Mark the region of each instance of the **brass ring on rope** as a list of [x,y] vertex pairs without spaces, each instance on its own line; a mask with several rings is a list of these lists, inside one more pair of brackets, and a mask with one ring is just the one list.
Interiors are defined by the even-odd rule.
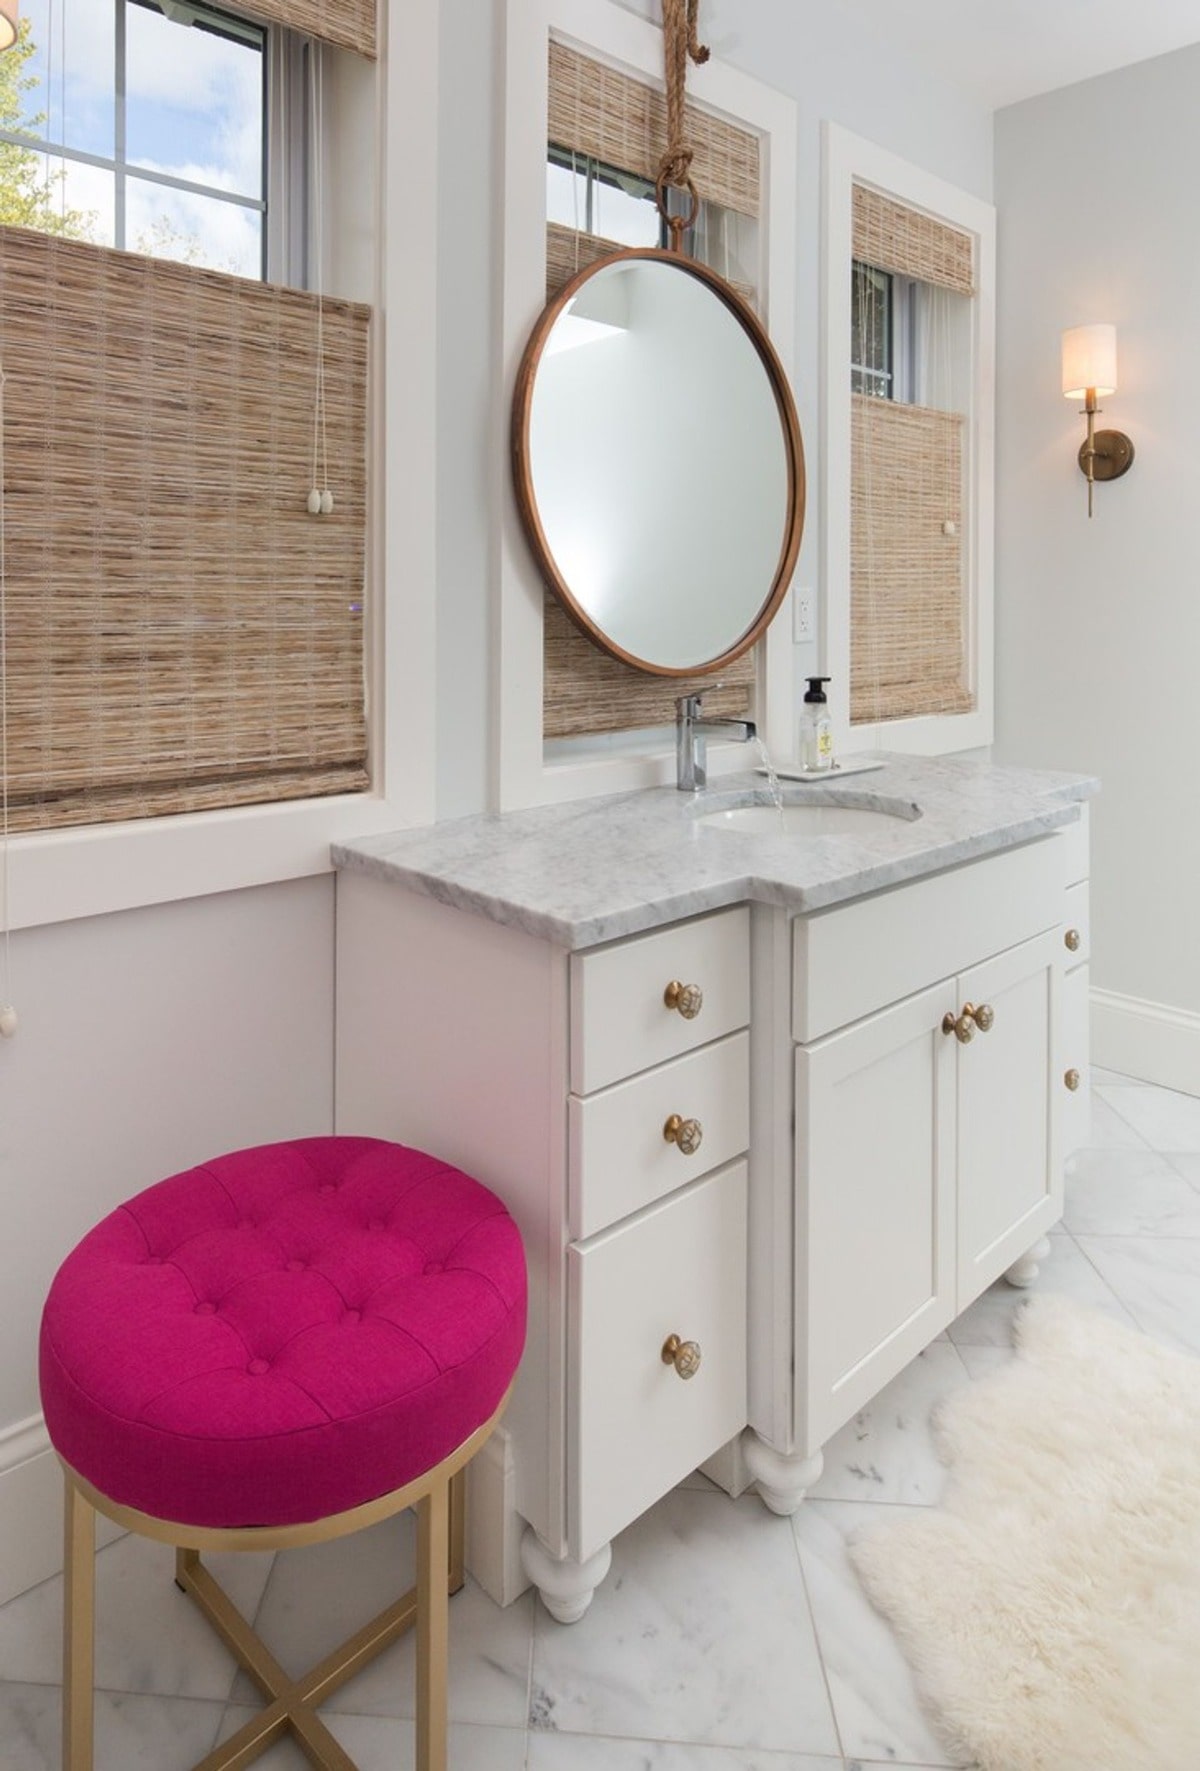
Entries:
[[[656,179],[656,204],[661,215],[678,240],[682,232],[693,226],[699,214],[700,200],[694,183],[689,175],[681,183],[669,182],[664,168]],[[668,188],[686,190],[690,199],[689,212],[684,216],[672,216],[667,208],[666,195]]]

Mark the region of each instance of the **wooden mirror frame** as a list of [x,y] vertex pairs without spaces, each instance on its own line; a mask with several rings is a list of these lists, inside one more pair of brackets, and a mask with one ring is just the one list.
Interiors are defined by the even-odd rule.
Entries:
[[[781,605],[792,578],[802,538],[806,500],[806,481],[803,445],[795,404],[784,369],[761,321],[735,290],[716,272],[694,260],[663,249],[644,248],[611,253],[578,272],[546,306],[528,342],[517,375],[513,401],[511,435],[514,489],[522,523],[543,579],[579,629],[603,652],[646,674],[670,678],[712,674],[730,665],[760,639]],[[617,263],[660,260],[706,285],[743,328],[764,366],[778,410],[787,461],[787,516],[779,560],[769,591],[750,625],[727,650],[711,660],[676,667],[653,663],[627,652],[598,627],[578,603],[552,555],[537,508],[530,457],[530,422],[535,378],[553,325],[582,287],[599,272]]]

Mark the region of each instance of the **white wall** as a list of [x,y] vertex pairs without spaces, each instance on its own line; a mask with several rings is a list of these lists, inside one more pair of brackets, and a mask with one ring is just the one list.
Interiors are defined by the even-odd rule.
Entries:
[[[438,813],[443,819],[482,810],[486,804],[490,708],[487,677],[494,512],[490,509],[487,477],[494,450],[507,450],[507,411],[492,410],[486,386],[497,332],[500,227],[496,195],[502,137],[500,80],[503,0],[442,0],[440,169],[442,229],[439,245],[439,533]],[[820,122],[830,118],[985,199],[992,195],[992,114],[929,76],[920,58],[870,37],[847,23],[836,0],[705,0],[702,33],[717,55],[799,101],[795,393],[808,456],[810,485],[806,537],[795,582],[815,586],[818,574],[818,404],[820,280]],[[658,21],[658,0],[645,0],[626,9]]]
[[6,1226],[0,1291],[0,1600],[51,1571],[57,1556],[59,1491],[43,1436],[22,1426],[38,1413],[36,1342],[42,1302],[56,1267],[88,1227],[134,1191],[214,1154],[264,1141],[332,1130],[333,952],[334,881],[328,876],[17,932],[12,938],[13,997],[21,1012],[18,1036],[0,1045],[0,1158]]
[[[997,754],[1003,759],[1093,771],[1103,779],[1093,810],[1093,985],[1100,988],[1094,1030],[1096,1060],[1200,1093],[1200,944],[1193,933],[1200,872],[1200,527],[1192,430],[1200,383],[1200,358],[1193,345],[1200,291],[1196,235],[1196,168],[1200,160],[1200,47],[1193,47],[1006,109],[996,117],[996,193],[999,217],[997,525]],[[1099,423],[1129,432],[1138,454],[1125,479],[1096,489],[1094,519],[1086,516],[1086,486],[1075,462],[1084,422],[1059,392],[1059,334],[1067,326],[1102,320],[1118,326],[1120,386]]]

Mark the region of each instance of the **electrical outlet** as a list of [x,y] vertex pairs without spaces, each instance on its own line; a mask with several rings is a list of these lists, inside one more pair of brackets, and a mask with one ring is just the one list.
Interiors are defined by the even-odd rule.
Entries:
[[793,590],[793,639],[796,644],[810,643],[815,640],[815,598],[812,588],[802,588]]

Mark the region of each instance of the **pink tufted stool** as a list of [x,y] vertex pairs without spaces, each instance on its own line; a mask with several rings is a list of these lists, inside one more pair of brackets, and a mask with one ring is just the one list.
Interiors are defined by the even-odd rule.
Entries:
[[[149,1188],[100,1222],[68,1257],[54,1280],[42,1320],[40,1378],[47,1428],[67,1474],[63,1771],[91,1771],[93,1759],[93,1622],[95,1509],[135,1532],[176,1546],[176,1577],[264,1692],[269,1706],[195,1769],[213,1771],[247,1765],[290,1728],[311,1761],[332,1771],[355,1768],[316,1714],[316,1706],[415,1622],[417,1629],[417,1763],[420,1771],[442,1771],[446,1764],[446,1595],[463,1584],[463,1472],[500,1417],[524,1343],[527,1276],[518,1231],[500,1200],[467,1175],[419,1151],[367,1138],[330,1137],[275,1144],[227,1155]],[[418,1585],[303,1678],[290,1680],[200,1561],[202,1549],[272,1550],[331,1539],[375,1523],[410,1505],[418,1512]]]

